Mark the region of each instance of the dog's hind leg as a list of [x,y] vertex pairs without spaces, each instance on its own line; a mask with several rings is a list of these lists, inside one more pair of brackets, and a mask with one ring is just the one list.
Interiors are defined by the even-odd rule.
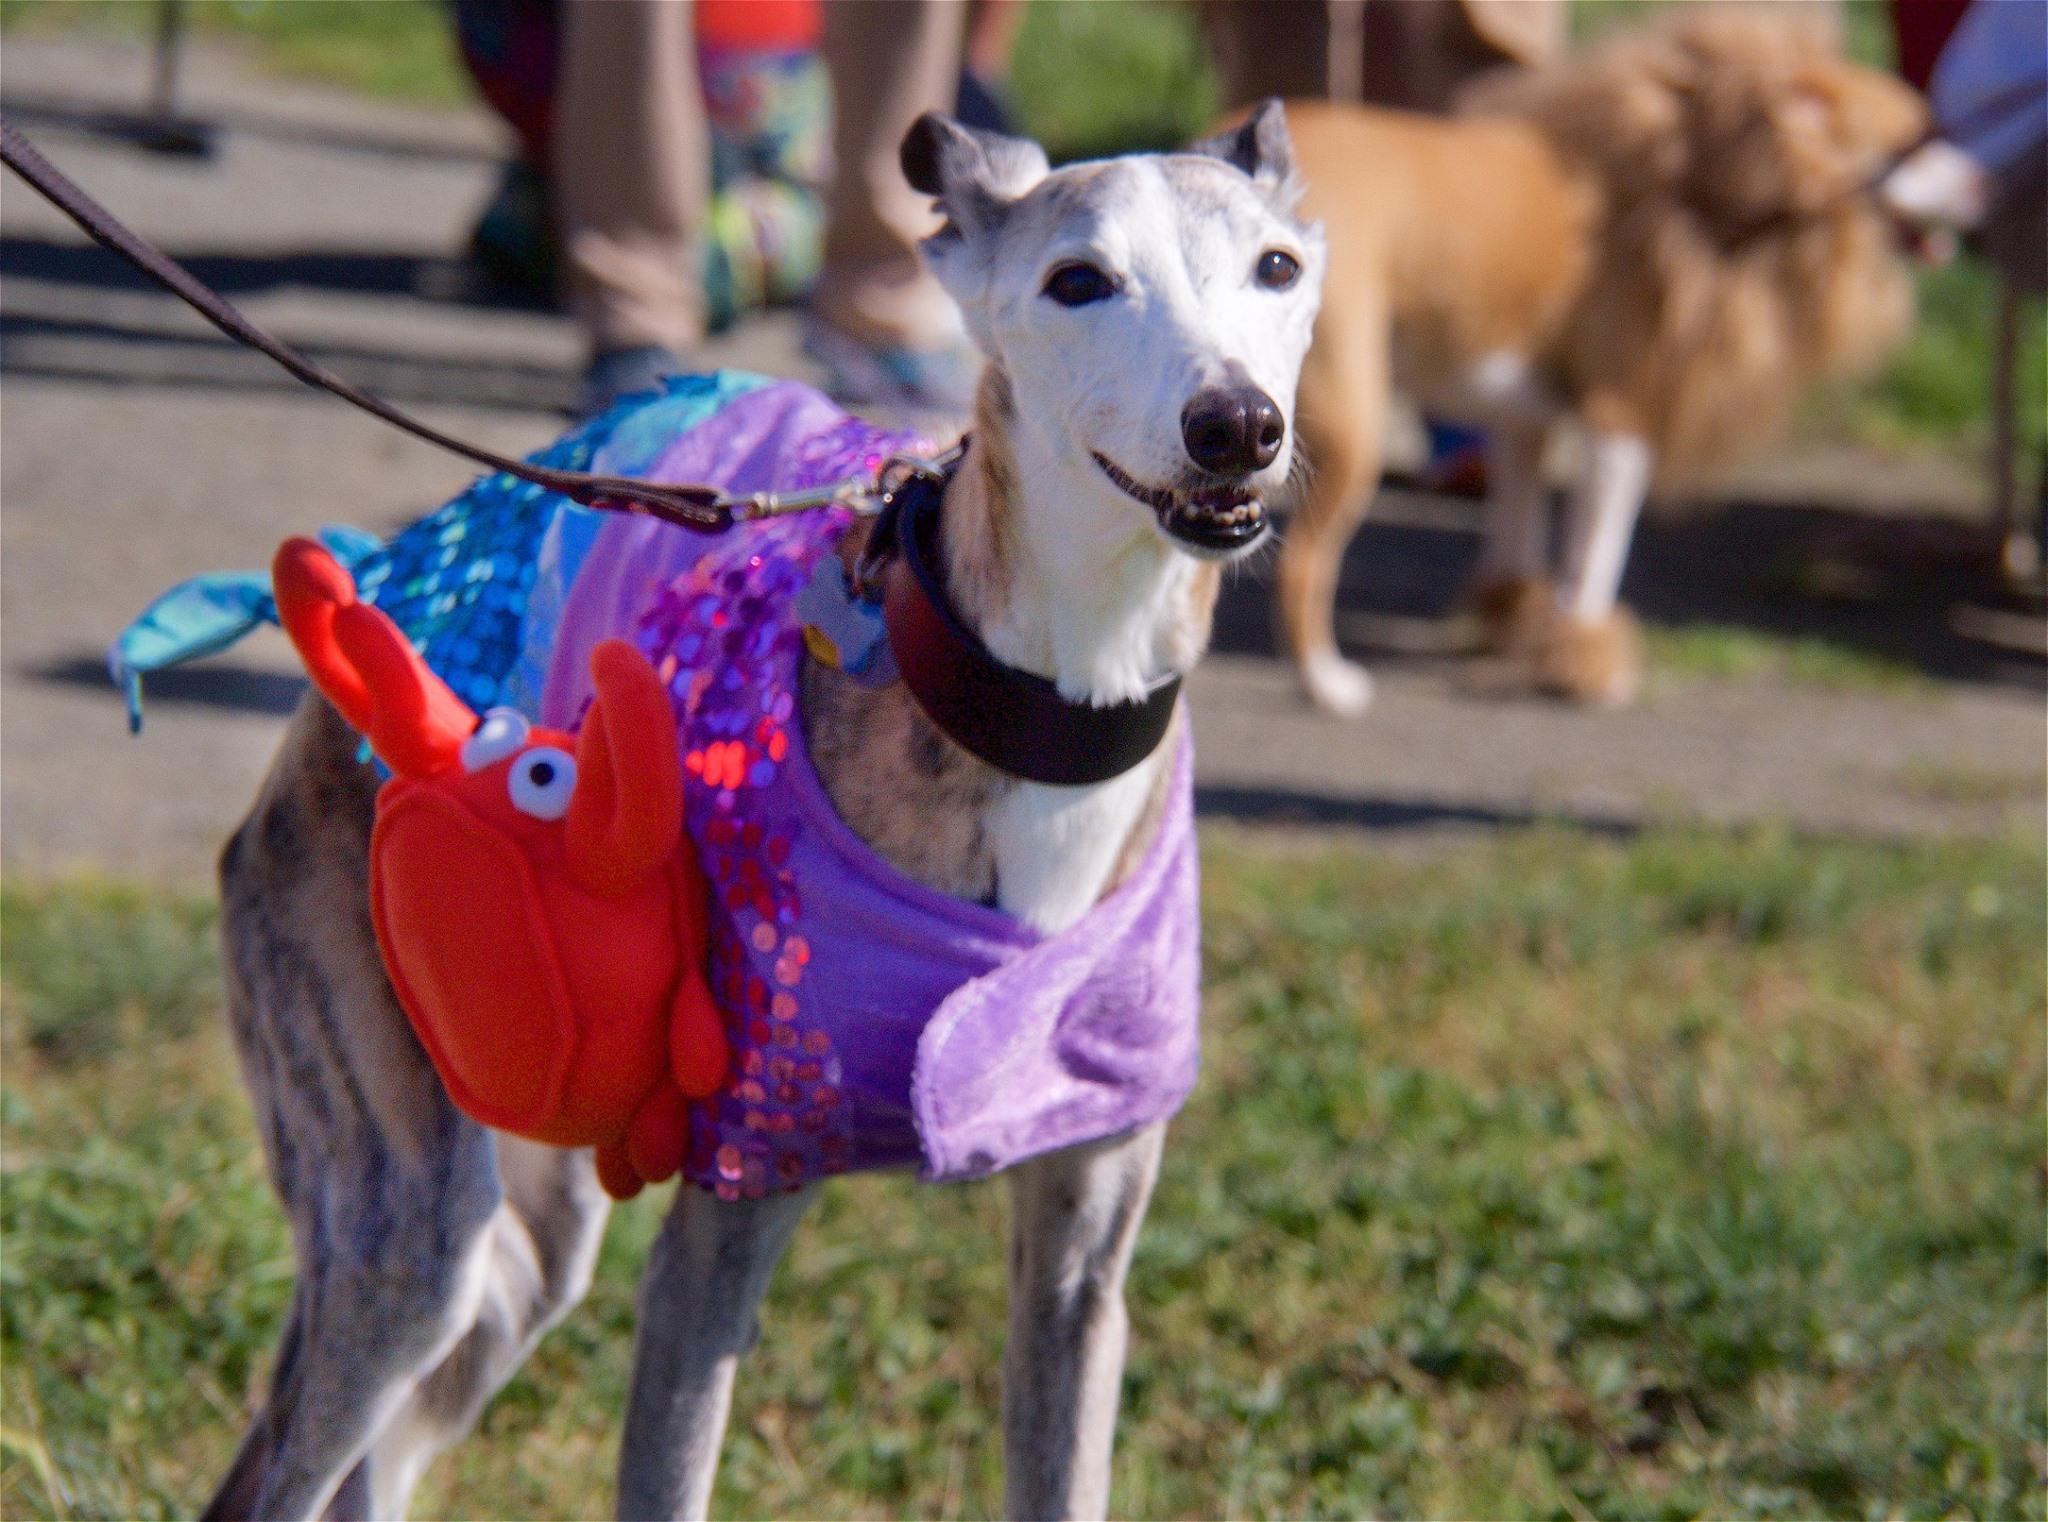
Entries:
[[549,1330],[584,1296],[591,1279],[609,1207],[586,1152],[571,1152],[500,1134],[495,1137],[505,1198],[490,1222],[484,1282],[471,1325],[438,1364],[416,1383],[404,1405],[385,1425],[369,1451],[367,1477],[371,1514],[381,1522],[405,1516],[413,1492],[430,1461],[472,1429],[484,1407]]
[[1542,463],[1548,432],[1547,426],[1503,419],[1490,425],[1487,436],[1488,486],[1484,533],[1479,558],[1463,600],[1481,620],[1484,644],[1491,650],[1527,655],[1541,642],[1555,616],[1556,590],[1549,576],[1550,521]]
[[621,1518],[702,1518],[708,1509],[739,1358],[756,1339],[758,1302],[812,1195],[810,1189],[727,1203],[687,1184],[679,1192],[643,1272],[634,1368],[620,1459],[618,1508]]
[[1013,1209],[1009,1327],[1003,1385],[1006,1468],[1006,1515],[1015,1519],[1107,1516],[1111,1454],[1128,1333],[1123,1285],[1137,1233],[1158,1170],[1165,1126],[1156,1125],[1125,1137],[1066,1150],[1023,1163],[1011,1170]]
[[1276,574],[1277,635],[1309,697],[1326,712],[1356,716],[1369,705],[1372,688],[1368,672],[1339,653],[1334,634],[1334,608],[1345,549],[1371,503],[1380,479],[1390,379],[1386,317],[1377,302],[1361,301],[1340,311],[1326,308],[1302,375],[1299,427],[1311,478],[1284,534]]
[[501,1190],[492,1138],[452,1107],[383,975],[367,912],[367,849],[375,777],[355,759],[356,737],[317,699],[301,708],[262,795],[221,858],[222,926],[229,1013],[273,1177],[292,1225],[298,1270],[293,1306],[269,1394],[207,1515],[277,1518],[317,1516],[330,1502],[366,1504],[355,1468],[428,1374],[471,1331],[493,1289]]

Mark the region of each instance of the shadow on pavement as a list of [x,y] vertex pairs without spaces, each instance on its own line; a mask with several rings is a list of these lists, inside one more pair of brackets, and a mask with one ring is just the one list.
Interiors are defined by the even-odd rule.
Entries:
[[[1782,505],[1735,500],[1692,505],[1647,516],[1638,530],[1622,596],[1648,624],[1669,629],[1732,629],[1826,646],[1943,680],[2009,686],[2038,694],[2048,682],[2048,626],[2039,603],[2000,586],[1984,566],[1973,525],[1931,514],[1867,514],[1846,507]],[[1403,487],[1384,492],[1380,519],[1369,519],[1349,547],[1340,582],[1337,623],[1344,644],[1368,663],[1387,667],[1441,661],[1455,653],[1449,616],[1477,555],[1479,504],[1424,496]],[[1273,656],[1267,562],[1257,574],[1229,579],[1218,607],[1215,648],[1232,653]]]
[[[501,162],[503,153],[478,146],[310,122],[258,111],[233,109],[200,114],[206,124],[247,136],[328,149],[397,158],[465,164]],[[136,118],[132,113],[82,106],[78,102],[9,92],[8,115],[18,126],[28,130],[65,132],[129,141]]]
[[1597,835],[1624,838],[1639,833],[1639,821],[1582,814],[1566,810],[1532,810],[1375,797],[1347,797],[1262,787],[1197,785],[1194,801],[1198,816],[1261,825],[1338,826],[1388,831],[1444,827],[1483,829],[1552,823]]
[[[551,305],[487,278],[461,259],[352,249],[335,250],[308,248],[253,253],[209,252],[179,254],[179,261],[204,283],[231,299],[287,287],[361,295],[407,297],[438,304],[498,310],[551,311]],[[157,288],[112,252],[65,241],[13,234],[0,240],[0,275],[42,280],[91,289],[153,291]]]
[[[153,673],[144,678],[145,714],[155,706],[191,706],[223,709],[288,718],[310,687],[304,676],[249,667],[232,662],[212,661]],[[81,654],[59,659],[31,668],[29,674],[41,681],[96,690],[104,694],[117,726],[121,696],[110,679],[104,657]]]
[[[0,374],[124,386],[172,387],[266,393],[299,393],[305,386],[273,363],[203,329],[181,334],[95,320],[49,318],[0,312]],[[345,345],[299,344],[302,351],[370,390],[398,403],[448,404],[518,412],[560,413],[565,421],[575,393],[575,379],[558,366],[526,364],[497,357],[426,356]]]

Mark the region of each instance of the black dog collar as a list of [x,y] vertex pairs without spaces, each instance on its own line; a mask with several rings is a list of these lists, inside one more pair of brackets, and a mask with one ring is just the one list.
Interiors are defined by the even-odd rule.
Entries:
[[1055,785],[1087,785],[1107,781],[1134,768],[1154,752],[1170,724],[1183,679],[1178,674],[1162,680],[1142,698],[1102,707],[1069,700],[1047,678],[1003,664],[957,615],[945,593],[939,541],[940,508],[947,477],[917,475],[893,492],[885,520],[876,526],[883,554],[896,551],[886,575],[883,612],[891,649],[905,683],[928,718],[955,743],[997,769],[1024,780]]

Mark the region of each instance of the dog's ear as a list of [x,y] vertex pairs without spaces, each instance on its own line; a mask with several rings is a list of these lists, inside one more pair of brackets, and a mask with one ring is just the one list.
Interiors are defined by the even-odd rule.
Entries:
[[914,188],[935,198],[955,231],[972,234],[993,226],[1007,207],[1049,173],[1049,163],[1041,147],[1027,140],[973,129],[939,113],[927,113],[914,122],[901,145],[900,160],[905,177]]
[[1222,159],[1253,179],[1257,183],[1291,202],[1296,190],[1293,147],[1286,126],[1284,108],[1278,98],[1267,98],[1259,103],[1241,125],[1190,144],[1187,152]]

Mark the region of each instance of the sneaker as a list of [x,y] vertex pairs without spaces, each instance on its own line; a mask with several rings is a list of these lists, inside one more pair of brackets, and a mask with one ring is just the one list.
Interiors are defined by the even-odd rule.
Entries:
[[586,420],[610,409],[618,401],[630,395],[658,391],[665,377],[684,372],[684,361],[665,345],[651,344],[599,352],[592,360],[584,376],[573,413],[578,420]]
[[970,413],[982,363],[981,355],[964,342],[944,348],[922,350],[890,345],[868,345],[815,316],[805,324],[804,350],[828,372],[827,390],[843,404],[963,419]]

